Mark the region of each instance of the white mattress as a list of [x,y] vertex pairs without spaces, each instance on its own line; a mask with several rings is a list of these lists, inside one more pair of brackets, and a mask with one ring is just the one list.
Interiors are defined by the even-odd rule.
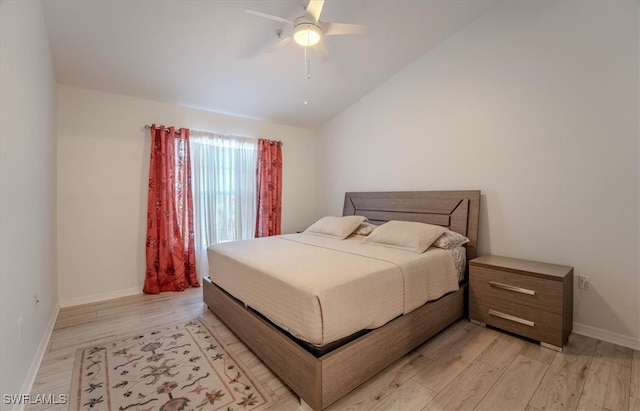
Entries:
[[458,288],[458,275],[451,251],[433,248],[422,254],[360,243],[363,237],[357,236],[343,240],[302,233],[217,244],[207,248],[212,281],[233,296],[262,314],[293,335],[316,346],[322,346],[364,329],[376,328],[401,315]]

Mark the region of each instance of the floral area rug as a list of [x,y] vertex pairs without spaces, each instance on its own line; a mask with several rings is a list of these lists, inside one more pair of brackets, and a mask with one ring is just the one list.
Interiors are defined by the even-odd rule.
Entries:
[[255,410],[266,408],[272,401],[258,381],[240,362],[235,360],[224,344],[215,337],[200,319],[178,323],[135,335],[119,341],[78,350],[75,361],[70,395],[69,410],[134,410],[138,411],[219,410]]

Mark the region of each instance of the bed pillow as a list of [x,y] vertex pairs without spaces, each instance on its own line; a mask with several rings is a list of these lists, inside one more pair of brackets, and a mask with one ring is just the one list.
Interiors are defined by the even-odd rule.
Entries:
[[428,249],[447,229],[443,227],[429,224],[403,221],[397,221],[393,220],[381,225],[377,228],[367,237],[362,242],[366,244],[384,246],[409,251],[416,253],[422,253]]
[[456,232],[450,230],[446,230],[433,244],[433,246],[444,249],[452,249],[456,247],[464,245],[470,241],[467,237]]
[[366,236],[372,233],[377,227],[377,225],[375,225],[366,221],[363,221],[358,227],[355,232],[355,234],[360,235]]
[[346,216],[342,217],[326,216],[317,221],[304,231],[304,233],[314,234],[326,236],[340,239],[344,239],[353,233],[366,218],[362,216]]

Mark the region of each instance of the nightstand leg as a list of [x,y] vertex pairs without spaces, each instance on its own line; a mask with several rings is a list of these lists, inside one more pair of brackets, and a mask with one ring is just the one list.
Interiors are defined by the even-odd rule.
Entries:
[[558,352],[562,352],[562,347],[560,347],[546,343],[542,342],[540,342],[540,345],[545,348],[553,350]]
[[482,327],[486,327],[486,323],[482,322],[472,319],[470,319],[470,322],[475,325],[478,326]]

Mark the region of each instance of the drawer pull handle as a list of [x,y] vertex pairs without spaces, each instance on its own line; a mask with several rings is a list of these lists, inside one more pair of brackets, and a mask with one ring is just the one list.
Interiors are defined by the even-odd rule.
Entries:
[[536,295],[535,291],[523,288],[513,286],[505,284],[492,281],[489,281],[489,284],[494,287],[503,289],[520,293],[530,295]]
[[490,309],[488,314],[498,317],[525,325],[532,327],[534,327],[535,323],[531,321],[527,320],[507,314],[497,311]]

